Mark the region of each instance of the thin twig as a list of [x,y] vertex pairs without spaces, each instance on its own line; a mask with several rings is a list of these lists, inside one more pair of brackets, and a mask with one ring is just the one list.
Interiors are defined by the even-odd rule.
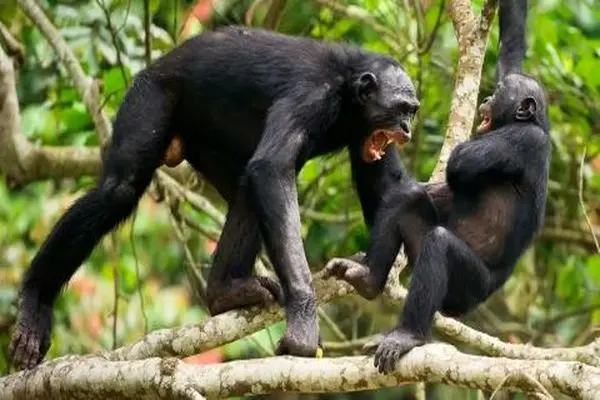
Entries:
[[116,34],[118,35],[124,27],[125,27],[130,14],[132,0],[128,0],[127,6],[124,18],[122,23],[116,30]]
[[[206,287],[207,283],[201,273],[201,268],[195,260],[191,250],[187,244],[187,241],[183,230],[182,223],[185,223],[178,209],[174,209],[172,208],[170,213],[173,229],[184,250],[184,254],[187,264],[187,269],[191,274],[190,279],[194,293],[203,303],[205,299]],[[175,204],[171,200],[170,204]]]
[[114,301],[113,310],[112,339],[112,350],[116,349],[118,346],[118,339],[117,335],[118,329],[119,300],[120,300],[119,287],[119,260],[117,255],[118,249],[118,243],[116,233],[112,232],[110,235],[111,251],[111,255],[113,267],[113,279]]
[[177,36],[178,28],[179,7],[179,0],[174,0],[172,1],[173,13],[173,29],[172,34],[174,43],[177,44],[178,40],[178,34]]
[[244,16],[244,23],[249,26],[252,26],[253,18],[254,20],[254,15],[256,11],[260,5],[269,0],[254,0],[250,6],[247,9]]
[[299,199],[301,199],[301,203],[307,202],[305,201],[311,191],[316,190],[319,186],[324,176],[328,175],[330,171],[331,171],[339,167],[348,161],[348,157],[338,157],[333,159],[326,159],[325,162],[319,164],[319,172],[316,177],[309,182],[299,194]]
[[[421,146],[423,141],[422,138],[422,132],[423,118],[421,114],[417,114],[414,125],[413,134],[413,138],[412,145],[413,143],[412,153],[409,162],[409,170],[414,174],[416,173],[417,169],[419,155]],[[418,70],[416,80],[417,98],[421,99],[423,92],[423,57],[417,57],[417,66]],[[420,30],[418,32],[417,43],[420,44],[422,34]],[[431,44],[433,40],[437,26],[431,36]],[[441,21],[439,17],[436,25]],[[441,0],[442,4],[446,0]],[[420,50],[419,54],[423,54]]]
[[428,52],[431,48],[436,39],[439,28],[441,27],[444,13],[445,3],[446,0],[440,0],[440,4],[437,18],[433,28],[430,35],[429,35],[425,44],[423,47],[419,48],[418,55],[422,55]]
[[110,34],[112,43],[116,53],[116,61],[121,73],[123,81],[125,86],[129,86],[129,82],[125,68],[122,60],[121,47],[118,41],[117,33],[112,23],[110,12],[104,1],[105,0],[96,0],[97,5],[101,8],[105,17],[108,29]]
[[491,394],[489,398],[489,400],[493,400],[494,398],[504,386],[507,381],[512,375],[513,374],[507,374],[504,379],[500,382]]
[[198,232],[207,238],[211,240],[218,241],[220,236],[220,231],[216,229],[208,228],[197,222],[192,218],[188,215],[182,214],[180,216],[182,222],[190,228]]
[[57,29],[51,22],[37,3],[33,0],[17,0],[21,8],[28,17],[33,21],[56,52],[60,60],[71,76],[74,81],[76,89],[82,98],[84,104],[91,114],[96,129],[103,147],[108,143],[112,130],[112,126],[108,118],[103,112],[100,106],[100,100],[98,84],[88,77],[87,77],[81,65],[69,47],[65,43]]
[[332,320],[322,307],[319,306],[317,311],[321,319],[329,328],[335,337],[340,341],[347,341],[348,339],[337,324]]
[[166,172],[159,170],[156,175],[160,180],[162,185],[167,189],[172,191],[179,196],[183,198],[195,209],[204,213],[221,226],[225,223],[225,217],[222,212],[217,209],[209,200],[200,194],[187,189],[178,183],[173,177],[169,176]]
[[587,147],[584,148],[580,161],[579,184],[579,201],[581,208],[583,214],[595,244],[596,250],[600,255],[600,245],[598,239],[595,234],[593,225],[589,216],[587,212],[585,202],[583,196],[584,168],[584,164]]
[[531,382],[539,389],[541,393],[539,394],[535,394],[541,399],[546,400],[550,400],[555,399],[542,384],[538,379],[534,378],[531,374],[525,373],[525,377]]
[[570,310],[566,312],[557,315],[545,321],[540,329],[543,331],[549,327],[567,319],[591,313],[595,311],[600,309],[600,304],[596,303],[597,304],[591,304],[574,310]]
[[0,41],[4,46],[8,55],[15,58],[19,64],[24,64],[24,48],[22,44],[12,35],[7,27],[0,21]]
[[329,8],[333,11],[357,20],[369,28],[382,37],[382,39],[394,54],[402,54],[404,51],[398,41],[398,37],[396,33],[390,30],[373,19],[369,13],[356,6],[346,6],[341,4],[335,0],[314,0],[316,3]]
[[345,353],[362,349],[366,344],[372,342],[381,335],[377,334],[351,340],[332,342],[324,342],[323,345],[324,349],[328,351],[328,352]]
[[145,59],[146,67],[150,65],[152,61],[151,48],[151,42],[152,40],[150,30],[151,26],[150,1],[151,0],[144,0],[143,5],[144,3],[144,30],[145,35],[144,37],[145,55]]
[[142,315],[144,323],[144,333],[147,334],[149,327],[148,319],[146,311],[144,298],[143,296],[142,285],[139,266],[139,259],[137,254],[137,250],[134,237],[135,226],[135,222],[137,218],[137,208],[133,214],[131,218],[130,241],[132,248],[132,253],[133,253],[135,269],[137,285],[137,290],[140,301],[140,308]]
[[482,8],[481,15],[479,21],[479,25],[480,33],[482,37],[487,35],[491,27],[497,8],[499,0],[486,0]]
[[357,211],[358,212],[350,212],[347,214],[332,214],[304,208],[300,210],[301,216],[315,221],[334,224],[337,223],[351,223],[362,220],[362,213]]
[[271,30],[275,30],[279,24],[282,15],[286,5],[286,0],[272,0],[269,8],[263,22],[263,28]]
[[415,397],[415,400],[425,400],[427,399],[427,395],[426,386],[425,382],[420,382],[416,384],[415,385],[414,393]]

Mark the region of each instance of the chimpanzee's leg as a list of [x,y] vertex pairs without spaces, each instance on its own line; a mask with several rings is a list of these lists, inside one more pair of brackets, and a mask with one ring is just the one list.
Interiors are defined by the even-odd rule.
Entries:
[[393,370],[396,362],[401,356],[413,348],[425,343],[430,339],[433,316],[449,300],[448,306],[459,307],[468,302],[470,307],[475,304],[474,299],[481,301],[487,297],[491,283],[490,272],[479,256],[460,239],[444,227],[436,227],[424,237],[421,252],[414,266],[408,295],[405,302],[403,314],[399,325],[379,342],[375,355],[375,364],[381,372],[387,373]]
[[105,155],[103,172],[98,184],[74,204],[59,220],[32,261],[29,269],[26,273],[21,288],[18,317],[12,337],[10,349],[14,363],[30,369],[42,360],[50,345],[53,303],[60,291],[102,237],[130,215],[149,183],[155,170],[160,164],[170,140],[167,130],[174,101],[173,94],[156,84],[146,73],[141,73],[136,79],[117,115],[113,140]]
[[390,270],[402,244],[404,244],[406,254],[410,264],[414,262],[420,251],[422,238],[437,224],[437,215],[436,210],[430,198],[424,188],[409,178],[405,178],[390,189],[382,201],[376,214],[366,255],[360,262],[341,262],[328,265],[325,277],[334,275],[345,280],[353,286],[362,297],[369,299],[373,299],[381,293],[385,285]]
[[[190,142],[187,159],[217,190],[229,205],[227,217],[214,256],[207,283],[207,301],[210,312],[214,315],[246,306],[262,305],[275,300],[281,301],[281,288],[275,280],[265,277],[252,277],[255,260],[261,248],[261,237],[255,215],[248,208],[243,193],[238,193],[239,180],[247,162],[234,157],[228,157],[226,152],[222,152],[216,147]],[[219,136],[214,131],[212,135]]]
[[263,305],[276,300],[282,304],[283,296],[280,285],[273,279],[266,277],[252,277],[251,275],[256,257],[261,247],[261,238],[257,221],[254,214],[246,205],[245,195],[240,194],[237,199],[230,203],[230,207],[225,225],[218,243],[212,267],[209,275],[207,291],[208,302],[211,314],[216,315],[232,309],[249,306]]
[[267,252],[283,288],[287,327],[276,353],[314,357],[320,342],[317,314],[317,304],[310,271],[302,243],[301,226],[296,183],[297,172],[305,162],[311,145],[311,136],[325,135],[330,116],[334,114],[335,102],[328,97],[327,87],[307,88],[303,92],[293,93],[293,97],[279,99],[269,110],[264,133],[256,150],[248,164],[241,182],[243,193],[248,196],[248,202],[257,219]]

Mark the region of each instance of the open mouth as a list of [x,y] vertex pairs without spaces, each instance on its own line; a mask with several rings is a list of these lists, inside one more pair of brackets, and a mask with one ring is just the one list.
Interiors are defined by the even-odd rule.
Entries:
[[482,119],[480,123],[477,128],[477,132],[486,132],[490,130],[491,130],[491,123],[492,121],[490,115],[486,113],[479,114]]
[[380,160],[385,154],[386,148],[393,143],[395,143],[401,148],[410,138],[409,134],[402,130],[395,130],[379,129],[372,132],[366,139],[363,146],[363,161],[370,163]]

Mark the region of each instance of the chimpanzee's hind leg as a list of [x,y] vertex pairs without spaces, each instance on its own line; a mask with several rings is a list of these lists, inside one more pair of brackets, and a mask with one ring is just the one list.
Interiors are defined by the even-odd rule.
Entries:
[[213,315],[219,314],[229,310],[256,305],[264,305],[275,300],[282,303],[283,299],[283,292],[278,282],[268,277],[251,276],[256,257],[261,247],[261,238],[257,221],[255,216],[240,196],[231,202],[225,225],[217,247],[208,281],[207,293],[209,308]]
[[402,244],[410,264],[414,263],[420,251],[423,237],[436,225],[438,218],[436,208],[424,188],[409,179],[399,182],[392,188],[381,202],[376,214],[366,255],[361,259],[353,257],[349,260],[329,264],[326,268],[324,277],[335,276],[346,281],[352,285],[363,298],[370,299],[375,299],[383,290],[396,257]]
[[157,84],[146,72],[141,72],[135,81],[118,113],[114,126],[114,137],[105,155],[103,172],[98,184],[76,202],[58,221],[31,263],[21,287],[18,317],[11,341],[10,350],[14,363],[27,368],[33,367],[41,361],[49,348],[52,322],[52,305],[61,289],[91,252],[99,240],[131,214],[149,183],[155,170],[160,164],[170,140],[168,133],[169,121],[175,101],[173,94]]
[[[264,304],[281,299],[282,293],[278,282],[270,278],[252,276],[256,258],[261,248],[261,239],[258,223],[254,214],[248,207],[245,199],[238,195],[239,181],[247,162],[237,157],[228,157],[227,152],[221,152],[216,145],[201,145],[190,141],[186,153],[187,159],[197,171],[216,188],[220,195],[228,202],[229,208],[225,224],[217,245],[208,279],[206,293],[208,308],[213,316],[233,309]],[[209,132],[214,138],[220,135],[216,132]]]
[[412,277],[400,324],[379,341],[375,355],[375,365],[382,373],[389,373],[394,369],[396,361],[413,348],[424,344],[430,339],[432,322],[436,311],[449,312],[455,315],[460,315],[484,300],[489,295],[493,280],[489,269],[477,253],[451,231],[444,227],[438,226],[430,231],[423,239],[421,251],[413,268]]

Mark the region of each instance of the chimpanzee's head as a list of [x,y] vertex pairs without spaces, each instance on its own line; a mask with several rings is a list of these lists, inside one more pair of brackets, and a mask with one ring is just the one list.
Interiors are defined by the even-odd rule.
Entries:
[[394,142],[401,146],[410,139],[412,121],[420,106],[413,83],[400,65],[394,60],[386,58],[379,58],[370,65],[368,69],[360,71],[353,77],[352,86],[356,102],[359,104],[363,118],[366,122],[369,134],[364,140],[362,154],[364,161],[369,162],[377,161],[383,156],[385,148]]
[[540,126],[547,132],[548,121],[547,110],[545,95],[541,87],[536,80],[521,74],[511,73],[498,82],[497,86],[492,96],[488,96],[479,107],[479,113],[482,120],[476,131],[477,134],[484,134],[494,129],[497,129],[508,124],[519,123],[533,123]]

